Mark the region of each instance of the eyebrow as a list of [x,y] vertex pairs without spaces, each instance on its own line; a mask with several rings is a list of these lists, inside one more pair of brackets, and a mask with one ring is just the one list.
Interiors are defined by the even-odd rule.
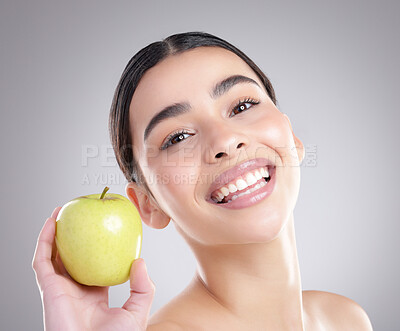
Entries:
[[[160,123],[167,119],[176,117],[185,113],[189,112],[191,108],[190,104],[186,102],[180,103],[175,103],[164,108],[159,112],[151,119],[144,132],[144,140],[145,142],[153,129]],[[256,81],[251,78],[241,75],[233,75],[217,83],[214,87],[210,93],[211,99],[216,99],[220,97],[224,94],[228,92],[232,87],[238,84],[254,84],[261,89],[260,85]]]

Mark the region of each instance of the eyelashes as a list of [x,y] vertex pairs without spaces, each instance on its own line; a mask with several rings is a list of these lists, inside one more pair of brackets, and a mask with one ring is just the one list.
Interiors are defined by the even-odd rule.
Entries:
[[[184,129],[177,132],[175,132],[170,135],[166,138],[166,142],[162,145],[160,149],[163,150],[167,148],[171,145],[175,144],[183,140],[185,134],[191,135]],[[175,142],[177,138],[181,139],[179,141]]]
[[[239,100],[233,108],[232,107],[231,113],[228,118],[230,118],[250,109],[251,107],[260,103],[260,101],[254,99],[249,97],[247,97],[243,100]],[[176,144],[184,140],[185,139],[185,135],[193,135],[184,129],[171,133],[165,140],[165,141],[160,148],[160,150],[164,150],[168,148],[168,147]],[[251,105],[247,107],[246,106],[246,105]],[[230,115],[233,113],[234,113],[234,115]]]
[[[245,111],[250,108],[254,105],[259,104],[260,102],[249,97],[241,101],[240,99],[237,104],[233,107],[232,112],[236,110],[240,109],[240,112],[238,113]],[[245,104],[249,104],[253,105],[248,108],[243,108]],[[228,116],[231,117],[233,116]]]

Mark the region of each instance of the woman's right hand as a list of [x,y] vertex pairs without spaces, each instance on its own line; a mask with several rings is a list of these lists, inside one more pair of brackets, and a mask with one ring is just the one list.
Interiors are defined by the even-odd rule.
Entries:
[[109,287],[84,286],[76,282],[70,277],[62,263],[55,244],[55,238],[56,218],[61,207],[57,207],[46,221],[39,235],[32,265],[36,275],[36,279],[41,295],[43,310],[44,328],[49,331],[58,330],[146,330],[151,305],[153,300],[155,289],[154,283],[150,279],[147,273],[147,269],[143,259],[137,259],[133,262],[130,273],[130,297],[121,308],[110,308],[108,304],[108,295]]

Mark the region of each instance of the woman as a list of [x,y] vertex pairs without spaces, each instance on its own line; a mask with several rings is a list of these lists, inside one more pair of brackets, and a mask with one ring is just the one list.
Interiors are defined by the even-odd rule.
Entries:
[[58,330],[67,325],[72,329],[121,330],[373,330],[365,312],[357,303],[340,295],[317,291],[302,291],[295,239],[293,210],[298,196],[300,181],[300,164],[304,157],[304,145],[294,134],[288,117],[277,109],[274,91],[268,79],[248,57],[232,45],[216,36],[199,32],[174,35],[145,47],[132,58],[125,69],[116,90],[110,114],[110,135],[119,166],[128,180],[126,194],[139,210],[143,223],[160,230],[172,222],[193,251],[198,263],[198,269],[192,281],[182,293],[147,320],[154,293],[154,286],[148,276],[142,259],[135,260],[131,270],[131,295],[122,308],[108,308],[108,288],[86,287],[76,283],[67,275],[54,246],[54,228],[59,206],[46,222],[39,237],[33,265],[42,294],[45,324],[48,330]]

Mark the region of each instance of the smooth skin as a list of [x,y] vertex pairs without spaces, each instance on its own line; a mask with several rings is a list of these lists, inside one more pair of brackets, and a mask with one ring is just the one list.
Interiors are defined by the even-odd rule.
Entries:
[[[316,291],[302,291],[295,237],[293,212],[300,188],[300,164],[304,157],[304,146],[294,133],[288,117],[279,111],[269,97],[257,76],[243,60],[227,50],[216,47],[201,47],[167,58],[146,72],[135,91],[130,107],[130,121],[134,152],[154,198],[141,186],[131,182],[126,185],[126,194],[139,210],[142,221],[152,228],[161,229],[172,223],[191,248],[198,262],[198,269],[187,288],[147,320],[154,293],[154,286],[148,276],[142,259],[133,265],[131,272],[132,295],[122,308],[108,308],[108,288],[87,288],[73,282],[65,272],[54,247],[54,231],[57,209],[46,222],[39,237],[33,265],[42,295],[46,330],[62,330],[61,326],[66,330],[145,330],[157,331],[182,330],[254,331],[268,330],[287,331],[308,330],[368,331],[372,329],[368,316],[357,303],[345,297],[331,293]],[[230,210],[206,201],[205,197],[214,176],[242,162],[256,157],[265,157],[276,163],[276,186],[271,195],[254,205],[238,210]],[[158,124],[145,142],[143,136],[146,127],[152,117],[166,106],[178,102],[191,103],[191,111]],[[237,73],[254,79],[260,85],[238,84],[217,99],[211,98],[209,91],[221,80]],[[185,139],[163,150],[159,150],[167,136],[180,129],[186,129]],[[247,96],[260,101],[258,105],[246,105],[246,110],[232,116],[232,108]]]
[[[135,183],[127,183],[126,194],[139,210],[142,219],[148,226],[159,229],[172,222],[192,250],[198,262],[198,269],[191,283],[184,291],[151,317],[149,325],[151,330],[300,330],[373,330],[364,310],[351,299],[331,293],[315,291],[302,291],[295,237],[293,212],[299,191],[300,181],[300,164],[304,157],[304,145],[294,133],[288,117],[280,112],[271,100],[258,77],[246,63],[233,53],[219,47],[200,47],[167,58],[146,72],[135,91],[130,107],[130,120],[134,152],[154,198]],[[208,202],[205,197],[214,176],[244,161],[257,157],[264,157],[274,161],[277,167],[275,189],[269,197],[249,207],[237,210],[230,210]],[[166,106],[178,102],[191,103],[190,111],[158,124],[144,142],[144,131],[151,118]],[[238,74],[253,78],[261,87],[251,84],[237,84],[226,93],[215,99],[210,96],[210,92],[216,83],[232,75]],[[160,150],[167,136],[180,129],[188,130],[184,137],[164,150]],[[247,96],[260,101],[257,105],[246,104],[246,110],[232,115],[232,108]]]

